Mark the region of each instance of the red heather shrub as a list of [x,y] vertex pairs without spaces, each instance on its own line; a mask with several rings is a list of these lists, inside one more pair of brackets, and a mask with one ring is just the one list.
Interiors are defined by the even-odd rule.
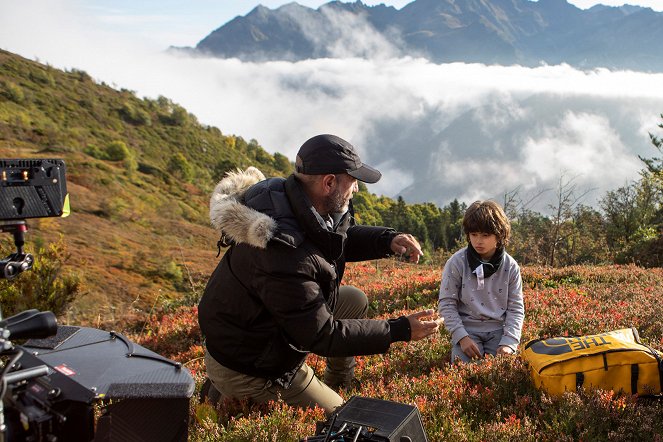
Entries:
[[220,421],[214,422],[210,419],[211,413],[207,414],[207,419],[190,429],[189,441],[220,441],[227,442],[254,441],[298,441],[305,436],[314,436],[316,421],[325,421],[324,412],[321,408],[305,409],[291,407],[281,402],[267,404],[259,406],[253,405],[240,401],[224,401],[217,410],[218,416],[222,416]]
[[[600,391],[568,393],[560,398],[552,398],[534,388],[526,366],[519,356],[488,358],[478,363],[450,366],[449,361],[451,344],[446,330],[438,336],[418,342],[393,344],[388,354],[358,357],[356,371],[361,387],[340,393],[346,400],[354,394],[417,405],[429,441],[507,441],[646,440],[663,441],[663,406],[661,402]],[[547,336],[593,334],[631,326],[637,328],[643,340],[659,350],[663,349],[663,324],[660,301],[663,290],[663,269],[613,265],[602,267],[575,266],[565,268],[527,267],[522,268],[526,313],[522,341]],[[301,410],[279,403],[256,406],[246,402],[224,401],[212,408],[199,408],[196,396],[192,399],[190,441],[297,441],[314,433],[316,421],[325,419],[321,409]],[[441,275],[441,266],[412,265],[393,260],[382,260],[369,263],[349,263],[344,283],[358,286],[368,292],[372,317],[390,318],[437,306],[437,292]],[[150,317],[142,333],[135,339],[139,344],[184,363],[193,373],[199,389],[204,379],[202,338],[197,325],[196,307],[183,307],[172,313]],[[309,354],[307,362],[321,378],[324,372],[325,358]]]
[[[178,308],[175,312],[159,315],[152,315],[148,320],[142,332],[132,338],[137,343],[164,356],[183,363],[189,360],[184,358],[202,356],[202,336],[198,325],[197,312],[197,306],[184,306]],[[192,351],[191,346],[197,347]]]

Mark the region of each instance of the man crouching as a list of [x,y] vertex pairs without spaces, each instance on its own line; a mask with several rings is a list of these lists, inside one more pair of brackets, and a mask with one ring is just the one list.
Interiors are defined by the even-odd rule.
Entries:
[[[380,172],[362,163],[352,144],[334,135],[318,135],[303,143],[296,157],[296,171],[286,179],[276,178],[265,179],[257,169],[251,168],[242,173],[230,174],[217,185],[210,204],[211,223],[222,232],[222,239],[230,246],[212,275],[199,305],[199,323],[206,340],[206,367],[209,378],[222,397],[245,398],[261,403],[280,398],[290,405],[305,407],[319,405],[329,414],[344,401],[333,389],[349,386],[354,377],[355,356],[385,353],[393,342],[423,339],[437,332],[439,323],[431,318],[435,310],[427,310],[389,320],[367,319],[368,303],[366,295],[358,288],[340,285],[346,262],[376,259],[395,254],[405,254],[415,263],[423,253],[415,237],[387,228],[356,225],[349,206],[352,195],[359,190],[357,180],[373,184],[381,178]],[[309,351],[328,358],[323,384],[305,361]]]

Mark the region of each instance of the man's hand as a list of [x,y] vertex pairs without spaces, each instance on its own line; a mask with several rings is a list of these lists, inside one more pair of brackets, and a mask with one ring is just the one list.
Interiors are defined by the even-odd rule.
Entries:
[[461,349],[465,355],[472,359],[477,358],[481,358],[484,356],[480,352],[479,348],[473,339],[468,336],[464,336],[459,342]]
[[411,234],[399,234],[394,237],[390,245],[392,251],[396,254],[408,256],[411,262],[418,263],[419,259],[423,254],[421,247],[416,239]]
[[506,354],[512,354],[515,352],[514,351],[511,347],[503,345],[498,347],[496,353],[497,355]]
[[[410,323],[411,335],[411,341],[421,340],[438,332],[440,326],[443,322],[443,318],[434,318],[436,312],[432,309],[422,311],[406,316]],[[432,319],[425,320],[425,318],[432,318]]]

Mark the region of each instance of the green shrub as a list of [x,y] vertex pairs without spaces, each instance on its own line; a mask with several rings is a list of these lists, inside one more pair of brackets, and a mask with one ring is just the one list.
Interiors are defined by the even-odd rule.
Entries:
[[93,81],[92,77],[86,72],[82,70],[76,69],[75,68],[70,71],[71,75],[77,80],[84,83],[92,83]]
[[49,119],[44,119],[35,121],[35,125],[34,132],[37,136],[43,137],[43,142],[48,145],[53,145],[58,143],[60,139],[61,135],[61,131],[59,127],[56,123]]
[[18,112],[13,113],[9,119],[10,126],[13,126],[13,132],[20,137],[24,136],[31,131],[31,120],[29,116],[25,113],[21,111],[16,111]]
[[240,167],[236,162],[229,159],[220,160],[215,166],[213,173],[216,180],[220,180],[224,177],[226,173],[230,171],[234,171]]
[[[102,217],[113,220],[121,220],[125,218],[126,213],[129,208],[129,204],[125,199],[120,196],[116,197],[108,198],[102,200],[100,204],[100,209],[98,213]],[[112,180],[108,182],[101,182],[102,185],[109,185]]]
[[163,170],[153,165],[141,162],[139,162],[137,166],[137,170],[142,173],[160,178],[166,182],[169,182],[169,177],[167,173]]
[[175,283],[181,282],[183,278],[183,274],[182,270],[179,265],[175,262],[171,260],[162,265],[160,271],[161,275]]
[[179,152],[171,156],[168,165],[168,171],[174,175],[186,181],[190,181],[193,176],[193,168],[186,158],[183,154]]
[[125,102],[119,112],[123,120],[129,123],[136,125],[146,125],[148,126],[152,124],[151,118],[148,112],[144,111],[143,109],[134,107],[131,103]]
[[52,87],[56,85],[55,79],[51,73],[43,69],[32,69],[29,75],[29,78],[35,81],[43,84],[47,86],[51,86]]
[[278,152],[273,154],[274,162],[274,167],[285,175],[289,175],[294,169],[293,165],[291,163],[286,156]]
[[643,238],[638,241],[633,243],[629,248],[616,257],[615,261],[621,263],[630,263],[632,262],[640,266],[651,268],[662,267],[663,265],[663,235],[659,235],[658,237],[649,239]]
[[103,160],[108,159],[107,156],[106,152],[105,152],[100,149],[95,145],[89,145],[84,148],[84,153],[97,159]]
[[183,126],[188,122],[189,118],[188,112],[183,107],[179,106],[174,106],[173,110],[170,116],[170,124],[178,126]]
[[187,111],[182,107],[173,103],[166,99],[164,99],[159,105],[161,111],[159,114],[159,119],[163,124],[173,126],[184,126],[190,121],[190,117]]
[[[64,313],[72,301],[81,293],[82,287],[81,281],[78,275],[63,272],[63,266],[69,256],[63,238],[56,242],[39,249],[35,256],[35,261],[32,269],[21,274],[13,280],[0,279],[0,301],[3,317],[8,317],[28,309],[49,310],[58,316]],[[6,241],[0,249],[4,256],[12,252],[13,243]]]
[[138,170],[138,163],[135,158],[131,154],[128,158],[123,161],[123,165],[127,173],[127,175],[132,176],[133,172],[137,170]]
[[25,95],[23,89],[18,85],[12,82],[2,82],[2,95],[8,99],[18,104],[22,103],[25,99]]
[[130,153],[129,149],[123,141],[115,141],[106,146],[105,153],[108,160],[115,161],[122,161],[130,157]]

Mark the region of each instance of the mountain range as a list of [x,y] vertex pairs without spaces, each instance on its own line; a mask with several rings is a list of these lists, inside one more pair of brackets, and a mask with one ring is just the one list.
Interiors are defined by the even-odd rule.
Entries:
[[384,5],[368,6],[359,1],[352,3],[332,1],[314,10],[293,2],[273,10],[259,5],[245,16],[239,16],[210,33],[189,51],[224,58],[234,57],[247,61],[286,60],[291,61],[315,58],[398,56],[424,57],[437,63],[460,62],[530,66],[565,63],[582,68],[602,67],[646,71],[663,71],[663,53],[660,43],[663,39],[663,14],[648,8],[627,5],[616,7],[597,5],[584,11],[562,0],[415,0],[400,9]]

